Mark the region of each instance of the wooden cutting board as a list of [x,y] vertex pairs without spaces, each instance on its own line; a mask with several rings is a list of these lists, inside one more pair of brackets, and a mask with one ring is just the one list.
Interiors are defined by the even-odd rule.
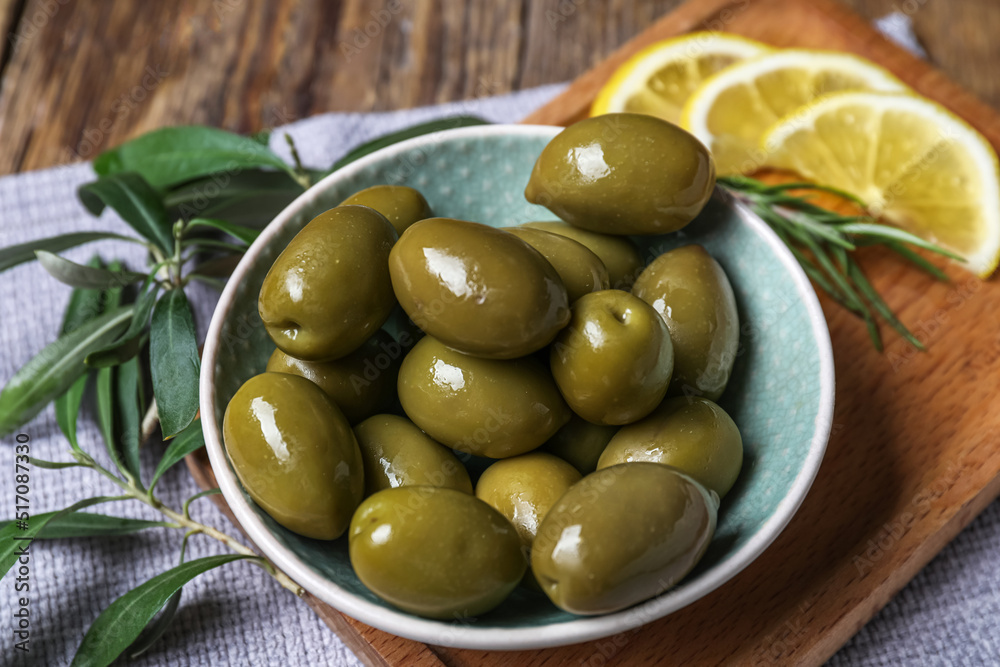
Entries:
[[[825,298],[823,303],[835,349],[837,392],[833,433],[822,468],[804,504],[785,531],[757,561],[717,591],[666,618],[618,636],[584,644],[530,652],[486,652],[433,647],[389,635],[346,617],[309,596],[306,600],[365,662],[372,665],[539,666],[545,665],[726,664],[819,665],[832,655],[1000,492],[1000,395],[992,385],[1000,375],[1000,287],[995,280],[984,282],[950,266],[951,284],[939,283],[880,252],[872,251],[862,257],[863,265],[888,303],[929,348],[921,353],[886,329],[886,352],[875,353],[862,323]],[[657,40],[696,30],[724,30],[775,45],[851,51],[884,65],[917,91],[948,106],[1000,147],[1000,116],[936,70],[880,37],[866,22],[832,0],[693,0],[660,20],[570,86],[566,92],[527,118],[525,122],[564,125],[585,117],[593,97],[612,72],[634,52]],[[193,458],[188,463],[199,484],[216,486],[206,459]]]

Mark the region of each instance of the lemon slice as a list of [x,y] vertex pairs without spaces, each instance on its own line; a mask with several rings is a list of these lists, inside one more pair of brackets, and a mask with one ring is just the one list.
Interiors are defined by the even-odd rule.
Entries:
[[827,93],[847,90],[906,91],[907,87],[887,71],[859,57],[847,54],[805,50],[785,50],[764,55],[734,64],[706,80],[687,101],[682,112],[681,125],[701,140],[713,153],[718,174],[753,173],[765,159],[759,152],[761,135],[781,118]]
[[733,35],[711,32],[698,32],[656,43],[639,52],[619,67],[597,96],[591,108],[591,115],[620,112],[647,113],[677,124],[684,103],[693,91],[708,77],[735,62],[769,52],[771,48],[763,44]]
[[891,94],[864,92],[845,92],[828,95],[777,123],[764,134],[762,145],[770,166],[792,170],[812,181],[840,188],[859,197],[874,215],[965,257],[969,268],[984,278],[993,272],[1000,258],[1000,173],[996,151],[981,134],[940,105],[912,94]]

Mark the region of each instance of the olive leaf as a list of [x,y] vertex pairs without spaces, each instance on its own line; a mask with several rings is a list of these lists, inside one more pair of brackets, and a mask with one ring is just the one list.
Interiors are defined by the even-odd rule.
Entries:
[[164,473],[188,455],[202,448],[205,444],[200,420],[195,420],[172,440],[162,456],[148,488],[153,489]]
[[402,130],[379,137],[354,148],[337,161],[333,165],[326,173],[329,174],[367,155],[387,146],[412,138],[435,132],[451,129],[489,124],[489,122],[479,117],[458,115],[444,119],[440,119],[406,128]]
[[137,172],[156,189],[162,189],[214,173],[231,173],[250,168],[267,167],[286,172],[294,178],[291,168],[277,155],[267,147],[254,139],[215,128],[196,126],[179,126],[164,128],[150,132],[99,155],[94,162],[94,170],[103,177],[129,172]]
[[119,339],[104,347],[91,353],[86,357],[85,362],[88,366],[96,368],[113,365],[117,365],[135,357],[138,353],[145,338],[150,317],[159,289],[159,284],[155,284],[141,290],[134,304],[135,308],[132,319],[127,330]]
[[139,452],[141,432],[142,408],[140,404],[139,391],[141,384],[141,370],[138,358],[133,357],[115,368],[115,374],[116,436],[125,466],[141,489]]
[[29,461],[31,465],[39,468],[46,469],[57,470],[72,467],[86,467],[86,464],[78,461],[55,462],[29,457]]
[[[103,312],[107,304],[107,296],[102,290],[92,289],[81,289],[77,288],[72,291],[64,314],[61,329],[61,334],[66,334],[74,330]],[[86,265],[93,268],[103,268],[103,263],[99,256],[93,256]]]
[[53,277],[65,284],[78,288],[103,290],[117,288],[140,281],[146,278],[146,274],[123,270],[117,271],[78,264],[47,251],[40,250],[35,253],[43,268]]
[[253,243],[259,235],[261,231],[234,224],[225,220],[204,218],[196,218],[189,221],[187,228],[189,230],[198,226],[213,228],[221,231],[249,245]]
[[108,232],[79,232],[50,237],[0,249],[0,272],[4,271],[20,264],[36,259],[36,251],[43,250],[55,253],[98,240],[114,239],[134,242],[138,239]]
[[171,219],[181,218],[188,220],[200,217],[225,220],[233,224],[261,228],[304,191],[303,186],[283,172],[249,170],[234,174],[214,174],[173,188],[164,194],[163,200]]
[[108,453],[116,468],[139,485],[139,444],[141,413],[138,401],[139,371],[138,360],[134,358],[118,366],[101,368],[97,371],[96,388],[96,408],[98,424],[104,439]]
[[93,182],[78,187],[78,197],[89,212],[96,216],[101,214],[105,206],[112,208],[122,219],[144,238],[155,244],[164,253],[169,255],[173,248],[172,229],[160,196],[152,186],[137,173],[123,172],[103,177]]
[[[107,295],[102,290],[84,289],[73,289],[64,314],[61,330],[62,335],[70,333],[102,313],[105,306]],[[78,418],[83,396],[89,378],[85,373],[75,380],[68,390],[55,399],[55,411],[57,423],[74,450],[80,450],[76,435]],[[88,263],[89,267],[99,268],[103,265],[100,258],[95,256]]]
[[158,617],[147,625],[127,650],[128,657],[133,660],[143,654],[161,638],[175,618],[183,592],[183,588],[178,588],[168,599]]
[[86,373],[77,378],[67,391],[55,400],[55,411],[57,424],[69,442],[73,450],[80,451],[77,435],[77,423],[83,397],[89,378]]
[[3,524],[0,530],[0,576],[5,576],[23,555],[23,552],[37,535],[48,523],[61,517],[96,504],[125,499],[120,496],[109,497],[102,496],[82,500],[60,511],[32,516],[25,520],[26,528],[21,529],[22,521],[11,521]]
[[5,435],[34,416],[51,401],[68,390],[87,369],[84,360],[87,355],[117,339],[132,318],[134,307],[130,305],[115,308],[98,316],[69,333],[62,336],[46,347],[15,374],[0,393],[0,435]]
[[231,554],[206,557],[187,562],[153,578],[122,596],[105,609],[90,627],[83,639],[72,662],[72,667],[104,667],[113,661],[132,644],[149,622],[176,592],[195,577],[207,571],[234,561],[257,557],[239,554]]
[[[35,539],[44,540],[114,536],[121,536],[156,527],[175,527],[171,522],[127,518],[86,512],[75,512],[64,514],[53,512],[31,517],[32,522],[49,517],[42,528],[35,534]],[[0,523],[0,530],[6,529],[11,522]]]
[[152,315],[150,345],[150,360],[153,388],[164,438],[171,438],[184,429],[192,422],[198,409],[198,387],[200,364],[192,312],[183,290],[174,289],[169,291],[157,302]]

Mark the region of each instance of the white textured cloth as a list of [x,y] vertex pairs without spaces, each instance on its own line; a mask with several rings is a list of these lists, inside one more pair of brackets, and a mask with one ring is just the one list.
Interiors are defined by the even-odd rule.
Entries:
[[[1000,575],[996,570],[1000,540],[1000,503],[993,504],[830,661],[832,665],[986,665],[1000,662]],[[207,573],[186,586],[175,624],[138,664],[155,665],[359,665],[350,650],[307,607],[251,564],[237,562]],[[39,542],[31,547],[30,577],[31,651],[25,655],[12,650],[12,616],[18,596],[11,576],[0,583],[0,662],[18,665],[67,665],[87,629],[102,609],[125,592],[176,564],[180,542],[178,531],[156,529],[121,538]],[[295,139],[306,164],[326,166],[347,149],[370,138],[428,119],[458,113],[477,114],[496,122],[515,121],[559,91],[556,85],[507,96],[385,114],[327,114],[284,127]],[[128,231],[110,212],[97,221],[86,213],[74,198],[75,187],[93,177],[86,164],[0,178],[0,247],[72,231],[93,230]],[[69,291],[30,263],[0,277],[0,383],[5,383],[19,367],[54,337]],[[73,468],[59,472],[33,469],[30,482],[31,514],[62,508],[82,498],[114,492],[110,484],[92,473]],[[29,435],[32,455],[43,459],[66,460],[67,447],[50,408],[21,430]],[[12,515],[15,494],[13,437],[0,442],[0,518]],[[141,250],[131,244],[107,242],[65,252],[68,258],[83,262],[94,252],[126,258],[134,268],[142,265]],[[181,464],[163,479],[157,492],[175,508],[197,489]],[[203,336],[216,298],[210,290],[193,291],[199,329]],[[226,531],[235,530],[206,499],[192,509],[196,518]],[[80,440],[91,453],[104,452],[98,431],[88,416],[80,420]],[[94,510],[144,518],[159,518],[136,502],[121,502]],[[189,546],[189,559],[225,552],[210,538],[195,536]],[[161,448],[143,452],[144,476],[147,480]],[[285,151],[284,141],[274,140],[275,149]]]

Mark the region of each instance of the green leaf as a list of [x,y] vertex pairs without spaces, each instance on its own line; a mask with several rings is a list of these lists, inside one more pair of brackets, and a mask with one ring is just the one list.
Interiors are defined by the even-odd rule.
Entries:
[[159,194],[139,174],[125,172],[104,177],[79,187],[78,196],[85,207],[94,215],[100,215],[106,205],[116,211],[122,219],[144,238],[154,243],[166,254],[172,254],[173,240],[171,225]]
[[175,618],[184,588],[180,588],[171,595],[161,612],[153,621],[146,626],[137,638],[127,649],[129,659],[134,660],[148,650],[161,638]]
[[94,162],[94,169],[101,177],[128,172],[137,172],[155,188],[162,189],[214,173],[235,172],[248,168],[269,167],[291,173],[287,164],[266,146],[250,138],[215,128],[196,126],[176,126],[152,131],[100,155]]
[[963,257],[955,253],[923,239],[903,230],[885,225],[869,223],[848,223],[836,226],[838,230],[845,234],[860,235],[870,238],[909,244],[944,256],[960,262],[966,262]]
[[287,174],[271,171],[250,170],[235,174],[216,174],[181,185],[164,194],[164,202],[172,219],[181,218],[188,220],[198,218],[223,219],[235,224],[249,225],[254,228],[261,228],[268,223],[282,210],[304,191],[302,185],[289,178]]
[[71,513],[97,504],[124,499],[120,496],[113,497],[101,496],[80,501],[60,511],[37,515],[27,518],[27,529],[23,530],[19,528],[16,521],[11,521],[0,525],[0,577],[5,576],[22,556],[21,550],[26,548],[40,531],[51,521]]
[[201,218],[194,218],[188,224],[188,230],[197,227],[210,227],[221,231],[249,245],[253,243],[259,235],[260,231],[243,226],[234,224],[225,220]]
[[87,632],[72,662],[72,667],[104,667],[116,659],[139,635],[143,629],[175,592],[201,573],[234,561],[256,557],[236,554],[205,557],[185,563],[157,576],[122,596],[103,611]]
[[84,362],[89,366],[96,368],[112,365],[118,365],[136,356],[141,348],[146,332],[152,310],[156,302],[156,298],[159,288],[159,284],[155,284],[140,293],[136,301],[133,317],[127,330],[118,340],[88,355]]
[[327,173],[331,173],[367,155],[387,146],[412,138],[435,132],[463,127],[491,124],[476,116],[454,116],[449,118],[440,119],[417,125],[380,137],[365,143],[353,149],[335,163]]
[[189,510],[190,506],[194,501],[204,497],[221,494],[221,489],[217,488],[208,489],[193,495],[186,500],[183,505],[183,515],[187,517],[189,516]]
[[89,379],[87,374],[83,374],[73,383],[67,391],[55,400],[55,409],[57,424],[70,443],[72,449],[79,451],[80,447],[77,438],[77,424],[83,396]]
[[950,282],[949,277],[944,272],[924,258],[900,243],[888,242],[885,245],[899,255],[922,270],[929,274],[938,280],[944,282]]
[[[70,332],[104,312],[106,305],[105,296],[101,290],[87,289],[74,289],[71,293],[63,318],[61,329],[61,334],[65,334]],[[86,265],[93,268],[102,268],[103,264],[98,256],[93,256]]]
[[106,232],[79,232],[40,239],[21,244],[0,249],[0,272],[26,262],[36,260],[35,251],[43,250],[55,253],[87,243],[99,240],[111,239],[124,240],[136,242],[134,238]]
[[86,467],[86,464],[81,463],[74,461],[60,462],[56,462],[38,459],[29,456],[29,461],[32,466],[44,469],[58,470],[73,467]]
[[[75,512],[56,516],[57,512],[51,512],[52,518],[48,519],[35,538],[45,540],[125,535],[156,527],[177,527],[173,523],[162,521],[154,521],[119,517],[93,513]],[[34,521],[49,515],[36,515],[29,520]]]
[[33,417],[50,402],[68,390],[87,368],[83,361],[87,355],[115,340],[127,326],[133,315],[133,305],[117,308],[99,316],[60,338],[46,347],[15,374],[0,393],[0,435],[5,435]]
[[139,442],[141,411],[138,402],[139,368],[138,359],[134,358],[119,366],[102,368],[97,371],[96,394],[97,419],[109,455],[117,469],[129,477],[139,482]]
[[141,383],[141,371],[138,358],[134,357],[116,367],[115,373],[116,425],[116,435],[121,451],[124,464],[135,480],[140,483],[140,466],[139,453],[141,432],[142,410],[139,401],[139,387]]
[[36,252],[36,256],[44,269],[53,277],[63,283],[77,288],[88,289],[108,290],[118,288],[137,282],[146,278],[146,274],[122,270],[118,271],[81,265],[49,252],[41,250]]
[[198,409],[198,388],[200,365],[195,329],[191,309],[183,290],[175,289],[169,291],[159,300],[154,308],[151,323],[150,360],[153,388],[164,438],[171,438],[191,424]]
[[158,481],[166,471],[192,453],[205,446],[200,420],[196,420],[176,436],[170,443],[157,466],[150,484],[150,489],[154,488]]
[[114,368],[106,367],[98,370],[96,376],[96,414],[98,425],[103,437],[108,454],[117,469],[124,472],[126,470],[121,457],[114,427],[115,411],[114,388]]

